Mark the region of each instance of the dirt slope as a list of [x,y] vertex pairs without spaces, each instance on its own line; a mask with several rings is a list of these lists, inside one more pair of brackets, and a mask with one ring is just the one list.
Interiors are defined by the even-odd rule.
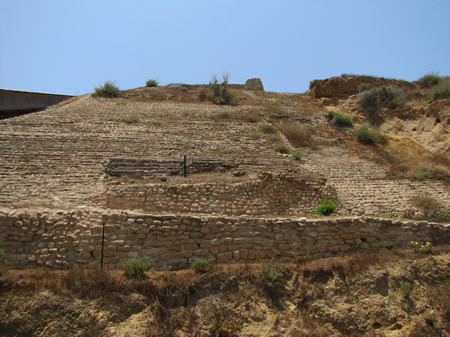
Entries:
[[260,265],[215,266],[211,272],[197,275],[192,271],[168,272],[149,272],[147,281],[129,282],[120,272],[82,271],[55,272],[45,271],[12,271],[3,273],[0,279],[1,292],[0,335],[5,336],[176,336],[400,336],[446,336],[449,331],[450,296],[448,247],[441,247],[432,254],[416,254],[411,251],[384,252],[327,259],[295,265],[269,265],[282,273],[278,279],[274,273],[262,273]]

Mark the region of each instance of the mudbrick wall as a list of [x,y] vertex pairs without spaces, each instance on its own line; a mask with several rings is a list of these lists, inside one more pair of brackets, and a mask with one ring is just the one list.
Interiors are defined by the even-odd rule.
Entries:
[[141,209],[159,213],[163,212],[191,214],[204,214],[238,216],[242,215],[263,216],[300,216],[312,214],[314,208],[327,192],[330,197],[335,197],[334,190],[325,187],[325,180],[311,180],[277,174],[265,173],[260,173],[257,179],[230,184],[224,183],[207,183],[174,185],[158,184],[124,184],[111,186],[106,195],[106,204],[108,208],[121,209]]
[[329,219],[261,219],[246,217],[205,217],[174,215],[161,216],[117,211],[108,211],[96,209],[81,209],[74,211],[40,210],[24,209],[18,210],[0,209],[0,246],[6,253],[2,259],[9,268],[23,268],[42,267],[46,268],[99,267],[101,262],[102,240],[104,229],[104,267],[109,268],[121,268],[123,262],[134,255],[147,259],[153,269],[168,270],[188,267],[194,257],[203,257],[218,263],[248,262],[260,262],[272,259],[293,263],[297,257],[321,258],[353,252],[361,252],[385,248],[393,248],[407,245],[412,241],[429,241],[435,245],[449,242],[448,225],[433,223],[360,217]]

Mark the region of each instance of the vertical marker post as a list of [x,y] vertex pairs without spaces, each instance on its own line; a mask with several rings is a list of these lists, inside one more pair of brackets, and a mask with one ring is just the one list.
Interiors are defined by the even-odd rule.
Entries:
[[184,155],[184,176],[186,179],[187,175],[187,157],[188,156]]
[[101,267],[103,270],[104,260],[104,241],[105,227],[105,223],[103,223],[102,234],[102,240],[101,257]]

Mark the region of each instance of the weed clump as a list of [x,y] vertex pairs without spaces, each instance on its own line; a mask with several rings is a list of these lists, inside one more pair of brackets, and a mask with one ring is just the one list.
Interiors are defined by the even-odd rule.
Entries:
[[157,82],[159,81],[152,79],[150,79],[146,81],[146,87],[157,87],[159,83]]
[[296,147],[307,146],[311,145],[312,131],[309,127],[295,123],[287,123],[279,125],[279,129],[285,136],[288,139],[292,146]]
[[192,269],[197,273],[205,273],[209,271],[211,267],[210,261],[206,259],[202,258],[195,258],[191,266]]
[[121,121],[130,124],[139,122],[140,116],[138,112],[132,112],[132,113],[122,116]]
[[373,89],[373,86],[369,83],[360,83],[358,87],[358,91],[361,92],[367,91]]
[[268,264],[262,264],[261,267],[261,276],[264,286],[268,287],[269,288],[273,288],[277,286],[280,282],[283,276],[283,274],[279,268],[279,267],[271,263],[266,263]]
[[314,214],[319,215],[329,216],[337,211],[337,207],[335,203],[331,200],[329,198],[327,194],[324,199],[316,207],[314,211]]
[[269,124],[263,124],[260,128],[263,133],[266,134],[276,134],[277,132],[277,130],[273,125]]
[[432,89],[431,96],[433,100],[450,97],[450,77],[446,77],[442,78],[438,85],[437,85]]
[[440,82],[441,78],[437,73],[433,73],[433,72],[423,76],[418,80],[418,84],[423,88],[430,88],[437,85]]
[[275,147],[275,151],[280,153],[283,154],[289,154],[290,150],[290,148],[284,144],[277,144]]
[[359,94],[359,103],[367,118],[372,124],[379,124],[383,122],[383,118],[380,114],[381,109],[384,108],[394,109],[398,107],[403,105],[406,101],[406,97],[402,90],[396,88],[388,87],[382,87],[364,91]]
[[149,269],[149,265],[148,264],[144,259],[136,257],[135,257],[128,260],[124,263],[125,275],[128,279],[133,280],[143,280],[145,277],[145,272]]
[[317,79],[313,79],[315,80],[310,81],[309,89],[311,90],[312,89],[319,83],[319,80]]
[[300,151],[295,151],[293,154],[293,156],[294,160],[299,161],[301,160],[303,153]]
[[421,194],[414,196],[411,200],[411,204],[422,212],[425,217],[429,219],[448,220],[450,219],[450,213],[439,200],[427,194]]
[[95,95],[102,97],[113,98],[113,97],[117,97],[120,95],[120,91],[113,81],[107,81],[102,85],[104,86],[96,87],[95,90]]
[[220,84],[215,74],[209,84],[214,96],[213,102],[218,105],[238,105],[238,100],[236,96],[228,89],[228,83],[229,75],[224,73],[222,82]]
[[352,127],[353,125],[353,120],[351,116],[343,113],[332,110],[328,112],[328,116],[329,120],[334,121],[335,126]]
[[371,145],[384,144],[388,141],[386,135],[382,134],[377,128],[371,126],[370,127],[368,123],[363,123],[362,125],[355,130],[355,135],[356,133],[357,138],[361,143]]

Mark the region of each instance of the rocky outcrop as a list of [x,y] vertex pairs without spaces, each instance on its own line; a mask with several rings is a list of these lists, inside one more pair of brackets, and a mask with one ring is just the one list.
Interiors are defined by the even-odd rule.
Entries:
[[263,83],[262,82],[260,78],[251,78],[253,79],[248,79],[244,85],[252,90],[259,90],[264,91]]
[[416,89],[415,85],[407,81],[394,79],[388,79],[370,76],[358,76],[345,75],[338,77],[333,77],[322,80],[313,80],[314,84],[310,90],[310,94],[315,98],[328,97],[345,97],[359,92],[359,86],[363,83],[368,84],[374,87],[389,86],[405,89]]

